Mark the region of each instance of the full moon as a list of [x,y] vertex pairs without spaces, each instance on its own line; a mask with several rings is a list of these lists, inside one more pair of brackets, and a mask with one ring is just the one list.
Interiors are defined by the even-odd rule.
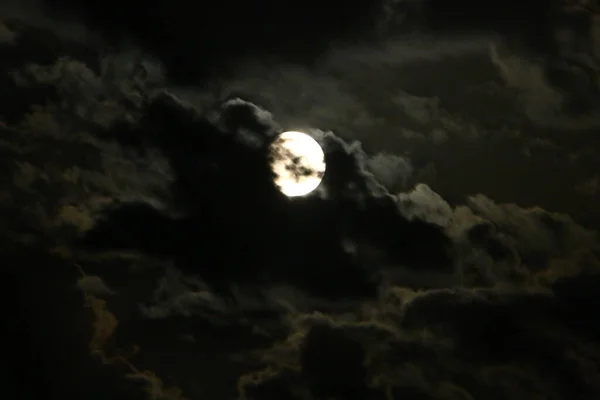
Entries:
[[274,174],[274,183],[285,196],[292,197],[304,196],[315,190],[322,181],[326,168],[323,150],[319,144],[310,136],[304,133],[296,131],[288,131],[280,134],[272,143],[269,150],[271,161],[271,168]]

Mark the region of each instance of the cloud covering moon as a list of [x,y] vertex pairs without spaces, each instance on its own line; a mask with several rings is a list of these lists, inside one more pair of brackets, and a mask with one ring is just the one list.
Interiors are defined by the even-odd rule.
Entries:
[[286,131],[277,136],[277,137],[270,146],[270,164],[275,176],[275,183],[282,193],[289,197],[304,196],[315,190],[319,185],[325,173],[326,168],[324,154],[318,142],[308,135],[302,132],[292,131]]

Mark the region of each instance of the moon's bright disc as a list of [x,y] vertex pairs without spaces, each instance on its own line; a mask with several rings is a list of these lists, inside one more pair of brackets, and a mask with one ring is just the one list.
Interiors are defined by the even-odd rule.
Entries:
[[280,134],[273,142],[270,147],[271,163],[271,168],[275,176],[275,184],[283,194],[289,197],[305,196],[316,189],[322,181],[326,169],[323,150],[320,145],[310,136],[304,133],[295,131],[288,131]]

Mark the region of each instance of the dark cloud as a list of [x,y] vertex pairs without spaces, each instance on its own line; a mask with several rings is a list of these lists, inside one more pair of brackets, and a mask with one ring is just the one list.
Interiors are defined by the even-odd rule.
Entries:
[[[238,100],[224,103],[222,109],[225,116],[219,119],[227,127],[226,119],[237,113],[235,130],[221,131],[171,96],[163,94],[158,96],[150,105],[148,125],[141,125],[140,132],[153,135],[157,145],[165,151],[176,177],[175,189],[184,203],[186,216],[173,221],[156,214],[156,229],[151,220],[155,212],[151,208],[131,205],[130,210],[118,209],[107,219],[106,226],[100,225],[91,234],[90,243],[98,244],[106,234],[114,246],[141,246],[145,249],[178,258],[190,268],[205,265],[204,277],[212,276],[219,280],[275,279],[307,285],[323,294],[374,293],[376,273],[343,249],[341,238],[384,244],[381,253],[393,261],[410,260],[421,265],[445,260],[445,239],[439,227],[422,222],[404,220],[393,200],[364,168],[362,149],[348,145],[329,133],[315,133],[325,150],[328,169],[319,195],[291,201],[282,196],[274,187],[266,153],[270,135],[278,129],[264,124],[270,120],[266,111]],[[220,244],[218,248],[211,244],[204,248],[195,238],[203,238]],[[423,257],[419,249],[427,242],[431,249],[427,257]],[[172,232],[173,244],[164,241],[164,231]],[[381,195],[376,197],[370,192],[376,189]],[[323,275],[328,269],[332,275]]]
[[77,287],[84,292],[100,296],[109,296],[113,294],[113,291],[109,288],[106,285],[100,277],[94,276],[84,276],[77,281]]
[[[575,117],[561,108],[565,93],[543,77],[542,69],[513,54],[490,53],[486,38],[450,38],[441,45],[425,41],[389,42],[382,50],[359,47],[331,51],[314,69],[298,65],[258,66],[232,78],[215,81],[227,89],[221,93],[170,84],[162,64],[138,51],[97,52],[51,35],[51,29],[6,25],[15,38],[1,47],[11,100],[2,103],[1,162],[5,189],[1,190],[3,250],[11,260],[6,291],[23,309],[9,314],[24,332],[46,332],[29,351],[15,357],[23,368],[41,355],[44,369],[57,374],[49,391],[130,398],[181,399],[240,397],[246,399],[496,399],[598,399],[599,328],[596,318],[600,249],[597,234],[566,214],[514,204],[466,189],[449,201],[442,191],[465,181],[483,171],[456,160],[516,152],[515,148],[528,147],[530,159],[556,160],[568,154],[586,166],[594,166],[595,143],[583,153],[584,136],[570,146],[563,137],[519,132],[559,120],[576,131],[594,116]],[[285,199],[274,186],[268,163],[268,146],[278,132],[287,127],[308,131],[324,148],[328,168],[321,187],[307,198]],[[486,71],[472,78],[470,89],[460,89],[468,78],[457,72],[456,82],[436,82],[435,65],[454,68],[466,59]],[[556,183],[568,179],[551,170],[537,178],[570,198],[575,192]],[[495,101],[496,115],[477,117],[482,98]],[[31,380],[43,382],[43,371],[29,371]],[[358,84],[380,75],[376,88]],[[492,186],[501,185],[491,172],[483,180]],[[12,48],[40,49],[26,57]],[[432,81],[420,86],[413,82],[429,73]],[[44,47],[40,32],[58,44]],[[72,391],[73,381],[84,382]]]
[[14,41],[16,35],[3,23],[5,22],[0,22],[0,42],[4,44],[12,44]]
[[271,1],[253,3],[233,2],[216,3],[202,11],[190,8],[187,2],[177,1],[169,3],[156,2],[149,5],[144,2],[87,4],[69,0],[46,0],[40,2],[46,14],[61,19],[73,18],[100,33],[112,44],[117,45],[124,40],[134,43],[146,51],[157,55],[168,65],[170,76],[174,81],[189,83],[205,76],[207,71],[225,73],[229,63],[260,56],[289,61],[316,59],[332,40],[364,40],[370,36],[375,16],[381,8],[381,2],[362,1],[356,7],[348,8],[341,2],[325,8],[312,1],[297,2],[292,10],[286,5]]
[[[182,216],[175,219],[148,206],[126,205],[108,214],[88,235],[96,250],[111,245],[174,259],[177,274],[160,285],[165,290],[144,313],[155,321],[169,321],[176,315],[199,318],[221,325],[237,324],[235,315],[247,314],[254,329],[265,329],[266,336],[275,335],[272,324],[252,315],[253,310],[292,311],[286,341],[257,353],[269,372],[243,375],[240,381],[247,398],[265,398],[273,394],[294,399],[305,389],[316,398],[381,398],[387,393],[428,398],[476,398],[494,392],[499,396],[562,398],[583,389],[588,397],[597,395],[593,377],[584,374],[581,357],[597,345],[589,339],[580,339],[582,328],[575,328],[567,317],[574,305],[553,294],[553,285],[580,273],[596,275],[599,271],[597,235],[577,225],[571,218],[535,208],[527,210],[514,205],[499,205],[482,195],[469,198],[465,206],[453,207],[424,184],[396,196],[389,193],[368,169],[369,159],[358,143],[350,144],[329,132],[311,132],[324,147],[328,169],[321,189],[312,197],[291,201],[282,197],[272,186],[264,151],[277,127],[264,109],[236,98],[211,110],[219,129],[189,105],[168,94],[161,94],[150,103],[150,122],[139,130],[165,152],[176,178],[174,186],[183,200]],[[298,295],[286,290],[273,292],[266,288],[279,285],[296,287],[302,297],[316,296],[326,314],[310,314],[310,300],[298,301]],[[364,311],[353,314],[347,298],[359,300],[362,293]],[[233,302],[218,299],[226,287]],[[499,387],[493,382],[499,378],[509,383]],[[430,285],[455,288],[430,290]],[[235,124],[226,122],[235,115]]]

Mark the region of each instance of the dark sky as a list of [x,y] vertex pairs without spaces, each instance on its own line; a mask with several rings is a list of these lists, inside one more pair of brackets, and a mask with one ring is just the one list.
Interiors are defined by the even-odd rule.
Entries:
[[[600,398],[600,328],[597,317],[600,288],[600,142],[599,83],[600,25],[587,8],[567,12],[558,1],[473,2],[425,0],[377,2],[217,2],[205,5],[180,1],[140,2],[49,1],[0,3],[0,211],[4,278],[2,307],[9,338],[3,341],[9,373],[5,388],[26,398],[55,397],[80,399],[431,400],[588,400]],[[280,131],[296,129],[309,133],[323,146],[328,170],[319,189],[305,198],[287,199],[276,189],[268,162],[268,146]]]

